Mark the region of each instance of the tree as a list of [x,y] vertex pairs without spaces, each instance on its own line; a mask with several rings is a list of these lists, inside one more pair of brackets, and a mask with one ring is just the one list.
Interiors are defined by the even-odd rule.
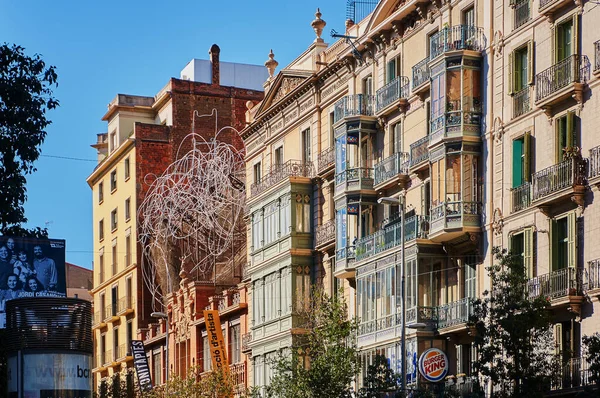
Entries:
[[588,370],[590,374],[589,379],[590,383],[600,386],[600,334],[597,332],[590,336],[585,336],[582,338],[587,354]]
[[483,298],[474,302],[474,314],[469,322],[475,331],[475,341],[478,357],[474,362],[475,372],[486,381],[492,383],[495,397],[541,397],[549,388],[560,372],[560,361],[554,353],[549,299],[543,296],[528,297],[528,279],[520,257],[494,247],[493,252],[497,263],[487,268],[493,290],[483,292]]
[[52,86],[57,87],[57,75],[54,66],[47,66],[39,54],[31,56],[26,55],[23,46],[5,44],[0,45],[0,232],[5,235],[47,237],[47,231],[39,228],[29,231],[20,226],[27,221],[24,211],[24,204],[26,200],[26,176],[36,170],[34,163],[39,157],[42,144],[47,134],[46,129],[51,122],[46,116],[46,112],[57,107],[59,103],[52,95]]
[[377,354],[374,358],[373,363],[367,367],[366,373],[363,382],[363,386],[358,393],[358,398],[401,398],[401,375],[393,371],[389,364],[389,360],[383,355]]
[[311,295],[310,302],[300,306],[305,309],[301,315],[305,322],[306,334],[303,339],[293,346],[290,352],[284,352],[274,364],[274,376],[266,390],[268,397],[304,398],[348,398],[352,396],[352,390],[351,383],[358,372],[360,364],[356,344],[357,321],[348,319],[347,306],[341,297],[330,297],[320,290],[315,290]]

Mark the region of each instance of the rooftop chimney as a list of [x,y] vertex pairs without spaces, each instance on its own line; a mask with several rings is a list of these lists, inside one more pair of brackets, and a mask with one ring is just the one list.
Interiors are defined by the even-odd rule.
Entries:
[[212,69],[212,76],[211,85],[220,85],[220,63],[219,59],[220,51],[219,45],[213,44],[209,51],[210,60]]

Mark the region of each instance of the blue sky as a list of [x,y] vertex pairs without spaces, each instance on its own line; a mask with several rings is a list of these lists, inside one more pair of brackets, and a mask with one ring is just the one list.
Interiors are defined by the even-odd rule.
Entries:
[[327,42],[334,42],[329,36],[330,29],[344,32],[346,0],[312,0],[296,1],[256,0],[251,2],[238,0],[222,1],[64,1],[0,0],[0,42],[15,43],[25,47],[28,54],[40,53],[47,63],[57,67],[60,83],[54,94],[61,101],[60,109],[48,113],[52,123],[42,150],[42,156],[36,164],[38,171],[28,178],[28,199],[26,211],[30,226],[48,226],[51,237],[67,239],[67,261],[89,268],[93,262],[91,192],[85,181],[95,164],[95,151],[89,146],[96,140],[96,133],[106,132],[106,124],[100,120],[106,110],[106,106],[117,93],[123,93],[153,96],[193,58],[208,59],[208,50],[214,42],[221,47],[221,61],[263,64],[271,47],[281,68],[298,56],[316,38],[310,24],[319,6],[327,23],[323,36]]

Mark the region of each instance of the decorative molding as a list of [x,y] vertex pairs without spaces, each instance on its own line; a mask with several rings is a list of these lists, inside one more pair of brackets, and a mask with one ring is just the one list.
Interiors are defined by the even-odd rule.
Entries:
[[496,54],[497,59],[498,58],[502,57],[503,51],[504,46],[505,46],[503,33],[499,30],[497,30],[494,35],[494,50]]
[[502,235],[503,231],[504,222],[502,212],[500,208],[496,208],[493,213],[492,226],[495,235]]

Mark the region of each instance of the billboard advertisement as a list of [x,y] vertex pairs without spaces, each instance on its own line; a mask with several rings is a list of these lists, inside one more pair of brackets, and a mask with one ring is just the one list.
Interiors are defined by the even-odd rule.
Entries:
[[5,310],[5,304],[7,300],[23,297],[66,297],[65,254],[65,241],[56,239],[39,239],[1,236],[0,241],[0,328],[5,328],[6,317]]
[[8,357],[8,397],[31,398],[92,398],[92,375],[91,366],[92,356],[84,354],[60,354],[56,353],[30,354],[25,354]]
[[148,361],[146,356],[145,349],[143,341],[139,340],[132,340],[131,345],[131,349],[132,355],[134,359],[134,365],[137,374],[140,390],[144,391],[148,391],[152,390],[152,383]]

